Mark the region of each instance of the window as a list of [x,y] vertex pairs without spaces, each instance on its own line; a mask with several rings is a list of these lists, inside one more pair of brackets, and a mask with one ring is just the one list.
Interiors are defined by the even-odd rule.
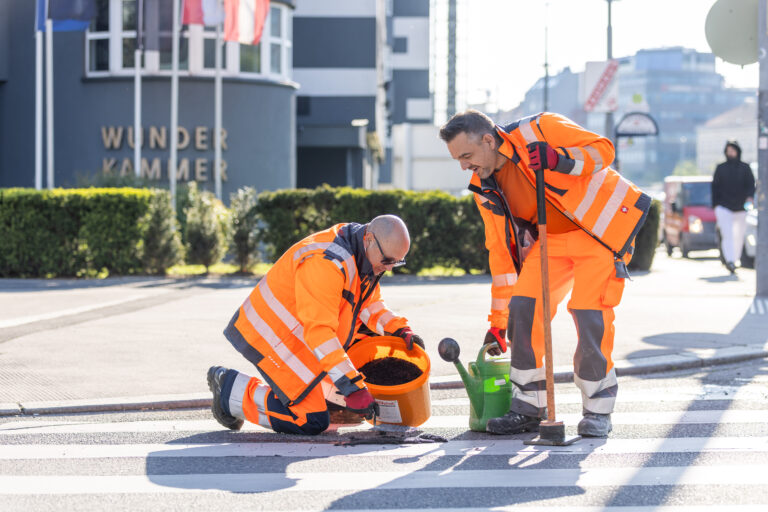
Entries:
[[291,10],[287,6],[280,4],[274,4],[270,8],[264,27],[260,44],[255,46],[249,45],[238,45],[240,67],[239,71],[245,75],[258,74],[277,79],[290,79],[292,68],[292,27],[293,23]]
[[[134,73],[138,15],[137,0],[96,0],[97,16],[86,33],[85,53],[87,66],[87,77],[130,75]],[[290,79],[292,68],[292,11],[287,5],[276,3],[270,7],[259,45],[242,45],[236,42],[223,42],[222,69],[225,75],[286,80]],[[144,40],[143,68],[145,74],[166,75],[172,70],[172,1],[161,0],[156,2],[144,2],[143,36]],[[180,26],[179,53],[179,68],[182,74],[213,75],[215,71],[216,39],[216,27],[194,25]]]

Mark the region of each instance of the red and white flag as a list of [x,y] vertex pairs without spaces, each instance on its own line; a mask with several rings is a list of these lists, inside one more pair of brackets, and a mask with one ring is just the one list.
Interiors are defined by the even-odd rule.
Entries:
[[257,45],[262,35],[265,20],[269,11],[269,0],[225,0],[225,12],[224,39],[227,41],[236,41],[244,44]]
[[224,20],[224,12],[220,5],[220,0],[184,0],[182,18],[182,24],[195,24],[211,26],[215,26]]

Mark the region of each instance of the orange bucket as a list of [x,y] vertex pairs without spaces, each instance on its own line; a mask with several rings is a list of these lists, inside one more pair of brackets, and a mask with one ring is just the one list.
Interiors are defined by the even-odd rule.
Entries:
[[423,372],[418,378],[403,384],[388,386],[365,383],[368,389],[379,405],[380,413],[377,422],[416,427],[424,423],[431,416],[431,405],[428,381],[431,365],[427,353],[416,344],[411,351],[407,350],[405,341],[398,337],[390,336],[374,336],[364,339],[352,346],[348,351],[348,355],[351,361],[358,369],[373,360],[392,357],[408,361],[416,365]]

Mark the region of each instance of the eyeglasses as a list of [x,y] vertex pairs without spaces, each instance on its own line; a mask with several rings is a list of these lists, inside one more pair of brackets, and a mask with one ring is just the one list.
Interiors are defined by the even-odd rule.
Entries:
[[398,267],[402,266],[406,264],[406,259],[396,260],[385,255],[379,242],[372,230],[371,233],[378,248],[382,256],[381,264],[389,266],[390,265],[394,267]]

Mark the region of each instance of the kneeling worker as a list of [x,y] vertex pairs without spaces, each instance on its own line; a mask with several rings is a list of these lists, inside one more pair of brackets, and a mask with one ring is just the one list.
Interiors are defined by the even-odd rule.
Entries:
[[411,331],[406,319],[388,310],[380,296],[379,279],[385,271],[404,264],[410,243],[407,227],[398,216],[386,215],[374,218],[369,224],[345,223],[311,235],[292,246],[264,276],[235,314],[224,332],[225,336],[242,355],[256,366],[264,380],[218,366],[211,367],[208,372],[208,384],[213,394],[212,411],[219,424],[238,431],[246,420],[278,432],[311,435],[322,433],[330,425],[326,400],[341,395],[348,410],[370,417],[375,413],[376,403],[346,353],[363,323],[380,335],[395,335],[404,339],[409,349],[416,343],[423,347],[423,340]]

